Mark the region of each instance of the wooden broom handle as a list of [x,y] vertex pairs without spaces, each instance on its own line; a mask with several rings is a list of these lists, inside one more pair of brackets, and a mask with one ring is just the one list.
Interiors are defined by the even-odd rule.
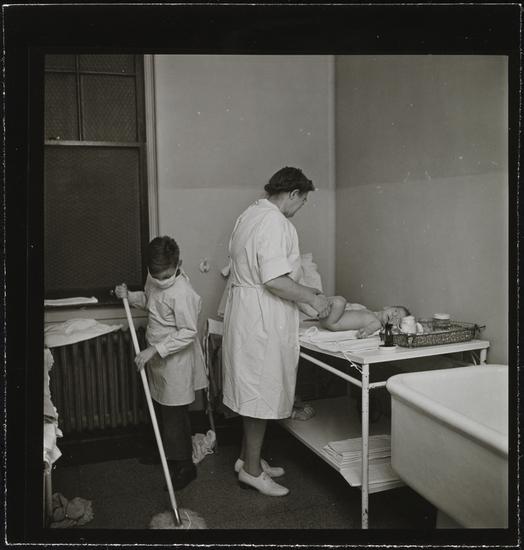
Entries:
[[[144,367],[140,369],[140,373],[148,407],[160,456],[172,508],[178,525],[182,524],[178,510],[170,474],[159,429],[157,420]],[[130,330],[136,355],[140,354],[140,349],[129,305],[128,299],[123,297],[123,301]]]

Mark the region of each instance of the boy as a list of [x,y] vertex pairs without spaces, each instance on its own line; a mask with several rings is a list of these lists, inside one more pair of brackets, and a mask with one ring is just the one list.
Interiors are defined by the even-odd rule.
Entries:
[[320,326],[332,331],[358,330],[357,338],[367,338],[388,323],[398,326],[402,318],[411,314],[405,306],[386,306],[380,311],[374,312],[364,307],[357,304],[348,304],[346,299],[341,296],[328,297],[331,304],[331,309],[329,315],[325,318],[320,320]]
[[187,276],[181,269],[180,251],[177,243],[172,238],[165,236],[153,239],[148,246],[148,275],[143,292],[129,292],[125,284],[115,286],[115,294],[120,298],[127,297],[131,305],[148,311],[146,338],[149,346],[135,357],[135,363],[140,371],[147,363],[150,391],[159,415],[162,437],[168,463],[172,471],[174,490],[180,490],[197,477],[196,469],[192,459],[192,438],[188,407],[195,399],[195,391],[207,387],[207,381],[203,354],[197,332],[198,317],[201,307],[201,299],[192,287]]

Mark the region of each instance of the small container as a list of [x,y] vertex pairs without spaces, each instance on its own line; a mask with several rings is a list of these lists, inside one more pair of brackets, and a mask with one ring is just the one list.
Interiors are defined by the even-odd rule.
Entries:
[[435,313],[433,316],[433,328],[436,330],[448,330],[450,327],[450,315],[446,313]]
[[416,320],[414,316],[407,316],[403,318],[402,317],[400,324],[400,328],[401,332],[405,333],[412,334],[417,332]]

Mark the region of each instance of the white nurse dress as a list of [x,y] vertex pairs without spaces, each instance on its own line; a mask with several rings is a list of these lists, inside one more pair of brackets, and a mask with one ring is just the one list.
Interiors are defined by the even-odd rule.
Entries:
[[289,418],[293,407],[299,352],[298,332],[299,314],[295,303],[278,297],[263,286],[265,282],[286,274],[297,282],[302,274],[298,238],[295,227],[281,212],[278,207],[266,199],[260,199],[246,209],[237,220],[229,244],[231,285],[224,315],[223,358],[223,401],[226,406],[243,416],[266,419]]

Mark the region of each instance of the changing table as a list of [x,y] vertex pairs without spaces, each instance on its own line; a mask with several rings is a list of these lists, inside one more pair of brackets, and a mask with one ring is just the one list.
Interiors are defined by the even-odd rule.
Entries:
[[[386,385],[387,378],[382,381],[369,383],[370,366],[381,363],[401,361],[448,354],[479,351],[479,364],[485,364],[489,342],[482,340],[471,340],[465,342],[413,348],[397,347],[391,350],[372,350],[356,352],[333,352],[324,350],[311,343],[301,342],[300,357],[350,383],[361,388],[361,423],[354,411],[350,411],[348,397],[314,400],[316,415],[307,421],[293,420],[289,418],[279,421],[282,427],[293,435],[339,472],[352,487],[361,487],[361,528],[368,529],[368,497],[370,493],[391,489],[404,484],[391,468],[390,458],[373,462],[371,469],[369,463],[369,391]],[[323,448],[327,443],[360,436],[362,459],[357,468],[341,468]],[[307,351],[313,351],[321,354],[322,358],[336,357],[345,360],[360,373],[360,379],[330,365],[324,361],[310,355]],[[378,422],[371,427],[372,434],[386,433],[387,427],[384,422]]]

